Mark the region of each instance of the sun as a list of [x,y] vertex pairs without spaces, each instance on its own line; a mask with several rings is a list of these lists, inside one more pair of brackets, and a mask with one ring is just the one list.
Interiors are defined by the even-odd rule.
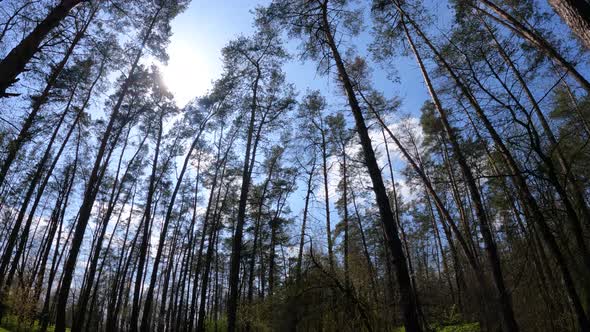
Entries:
[[179,107],[183,107],[191,100],[196,97],[204,94],[210,88],[212,79],[211,72],[208,68],[212,68],[206,59],[193,47],[182,41],[174,41],[168,48],[169,60],[167,64],[162,66],[161,70],[164,82],[169,90],[174,96],[176,102]]

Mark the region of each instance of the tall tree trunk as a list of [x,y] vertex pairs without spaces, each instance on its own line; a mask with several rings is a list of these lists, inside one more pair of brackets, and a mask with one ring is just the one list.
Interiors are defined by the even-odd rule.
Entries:
[[324,193],[324,198],[326,218],[326,231],[328,250],[328,254],[329,264],[332,271],[334,270],[334,259],[332,238],[331,231],[330,208],[330,203],[328,183],[329,183],[328,174],[328,163],[326,135],[325,130],[323,126],[323,118],[319,120],[322,122],[320,131],[321,133],[322,164],[323,177]]
[[351,187],[351,197],[355,214],[361,237],[361,241],[363,246],[363,251],[365,258],[367,261],[368,270],[369,270],[371,286],[374,298],[377,299],[378,297],[377,293],[376,276],[375,269],[369,252],[368,245],[364,229],[359,211],[357,206],[355,194],[354,190]]
[[269,255],[268,283],[269,297],[273,297],[276,284],[275,275],[276,277],[276,246],[277,226],[278,220],[276,217],[269,220],[270,228],[270,243],[269,248],[270,246]]
[[65,171],[63,183],[60,189],[49,221],[48,230],[44,242],[40,248],[39,255],[38,271],[35,272],[31,282],[30,287],[34,289],[34,299],[38,300],[42,290],[42,286],[45,275],[45,273],[54,238],[58,228],[63,205],[72,174],[72,167],[68,167]]
[[[270,183],[276,162],[278,158],[273,159],[269,168],[267,177],[264,182],[263,188],[261,194],[260,201],[258,206],[255,224],[252,253],[250,259],[248,278],[248,284],[247,299],[248,303],[252,303],[253,299],[254,289],[254,274],[256,258],[256,253],[258,249],[258,244],[262,226],[262,211],[264,204],[268,187]],[[251,326],[247,326],[247,330],[249,330]]]
[[[79,110],[74,119],[72,123],[63,140],[61,145],[53,159],[53,160],[49,168],[45,173],[45,176],[39,187],[35,200],[29,214],[34,215],[37,207],[40,201],[47,184],[48,184],[50,179],[57,164],[65,148],[68,143],[72,133],[75,130],[82,115],[82,110]],[[50,240],[48,246],[51,247]],[[41,278],[43,277],[41,274]]]
[[[69,184],[68,185],[68,189],[60,217],[55,249],[53,256],[52,264],[49,273],[47,289],[43,307],[39,315],[40,323],[40,331],[45,332],[49,324],[51,292],[54,280],[57,273],[57,269],[67,245],[71,232],[68,235],[60,254],[59,250],[65,214],[74,182],[78,164],[79,150],[81,143],[81,136],[79,131],[75,157],[73,165],[72,176]],[[74,221],[75,222],[79,217],[79,213]]]
[[[128,247],[127,242],[130,230],[131,222],[133,215],[133,209],[131,209],[129,215],[122,247],[118,255],[119,256],[119,260],[117,264],[116,272],[109,296],[107,311],[106,331],[118,330],[118,315],[121,299],[124,296],[123,293],[127,280],[125,279],[133,258],[136,245],[144,218],[141,219],[136,233]],[[124,261],[125,251],[129,252],[126,259]]]
[[198,196],[201,172],[201,153],[197,158],[197,163],[195,179],[194,198],[193,197],[192,215],[189,229],[190,235],[188,243],[188,251],[189,249],[188,259],[185,268],[187,272],[188,285],[187,286],[187,300],[188,304],[191,308],[191,310],[186,310],[184,316],[184,331],[191,331],[193,327],[193,320],[190,314],[193,309],[194,303],[192,302],[190,282],[194,271],[193,267],[194,261],[194,251],[196,235],[196,220],[198,201]]
[[[182,258],[180,270],[181,270],[181,276],[179,282],[179,308],[177,314],[175,318],[175,323],[178,330],[183,330],[185,327],[184,321],[182,320],[185,312],[186,312],[185,308],[186,282],[190,271],[186,268],[188,262],[191,251],[185,244],[181,248],[183,258]],[[183,203],[186,198],[186,193],[183,193]],[[191,235],[190,231],[187,237],[189,241],[190,239]]]
[[[41,175],[45,170],[45,175],[38,189],[34,200],[26,221],[22,236],[16,251],[16,255],[12,259],[12,263],[7,274],[0,272],[0,287],[10,284],[17,267],[20,255],[23,253],[25,244],[28,237],[28,231],[45,189],[62,154],[71,136],[90,101],[94,88],[102,76],[106,63],[106,59],[103,59],[99,70],[97,76],[89,88],[82,105],[77,111],[76,115],[60,147],[48,169],[46,171],[44,166],[50,155],[50,150],[56,135],[60,126],[57,126],[54,136],[50,139],[50,143],[47,148],[44,155],[39,163],[38,169],[30,183],[29,188],[30,194],[25,196],[25,200],[15,223],[13,231],[17,231],[24,216],[28,202]],[[6,272],[11,259],[11,254],[1,261],[5,269],[0,269]],[[7,254],[13,250],[8,245],[12,242],[13,247],[17,238],[11,239],[10,236],[4,253]],[[60,124],[68,112],[71,100],[70,100],[60,120]],[[0,316],[3,315],[0,308]]]
[[[210,277],[211,263],[215,246],[219,232],[219,228],[221,223],[221,214],[225,207],[225,205],[229,191],[229,185],[224,195],[224,197],[221,203],[221,206],[218,210],[217,205],[219,204],[221,192],[221,185],[220,187],[215,204],[216,206],[216,211],[213,217],[213,223],[210,229],[209,234],[208,246],[204,264],[205,264],[205,269],[202,278],[200,299],[199,312],[197,322],[197,332],[201,332],[205,331],[205,325],[206,303],[208,287]],[[224,168],[223,174],[225,172]]]
[[269,222],[271,230],[270,246],[269,259],[269,295],[274,295],[274,291],[276,287],[276,269],[276,251],[277,241],[278,223],[282,214],[283,209],[287,200],[289,189],[288,191],[279,193],[277,200],[276,210],[274,214],[270,219]]
[[251,175],[250,162],[254,157],[254,153],[251,158],[253,133],[257,108],[257,97],[259,82],[261,78],[261,72],[259,67],[257,67],[257,74],[253,86],[253,92],[247,136],[243,169],[242,172],[242,182],[238,207],[238,212],[232,244],[232,250],[230,264],[229,286],[230,292],[228,302],[228,332],[236,332],[238,298],[239,296],[239,278],[243,231],[245,220],[246,205],[250,186]]
[[585,47],[590,51],[590,3],[586,0],[547,0],[557,14],[561,16],[564,21],[577,36]]
[[369,101],[361,94],[361,96],[368,106],[370,110],[382,127],[392,139],[405,158],[410,164],[412,168],[419,176],[433,200],[437,209],[443,216],[442,220],[446,220],[454,233],[470,265],[478,278],[478,281],[481,287],[484,287],[485,282],[479,262],[467,243],[463,235],[452,218],[449,211],[444,205],[441,199],[436,192],[428,176],[423,172],[422,168],[409,153],[399,140],[388,127]]
[[163,129],[163,112],[159,118],[158,131],[152,168],[147,195],[144,216],[143,231],[140,244],[138,267],[136,274],[133,297],[132,311],[130,319],[132,332],[136,332],[139,325],[138,319],[139,321],[140,302],[143,285],[143,278],[144,266],[147,271],[147,261],[149,253],[150,228],[152,217],[152,207],[153,199],[156,189],[156,174],[158,167],[158,162]]
[[76,5],[87,0],[62,0],[57,6],[52,9],[44,19],[33,30],[30,34],[26,37],[16,46],[9,53],[0,63],[0,98],[14,95],[6,92],[6,91],[13,83],[17,81],[17,76],[25,71],[25,67],[38,51],[41,43],[54,28],[63,20]]
[[149,331],[149,321],[151,313],[155,284],[157,280],[159,265],[165,240],[166,240],[168,226],[171,219],[177,194],[180,188],[190,160],[192,153],[200,140],[201,135],[204,131],[210,115],[200,126],[199,130],[186,156],[168,205],[161,232],[154,261],[152,273],[145,300],[144,309],[141,324],[141,331]]
[[87,310],[87,305],[90,298],[92,288],[96,274],[97,265],[102,251],[102,244],[111,217],[127,179],[131,166],[141,150],[148,135],[144,137],[135,153],[129,160],[127,164],[128,165],[121,177],[119,175],[123,158],[125,154],[128,140],[131,129],[130,127],[127,132],[119,158],[115,180],[111,192],[111,197],[106,211],[103,217],[100,226],[100,233],[91,254],[89,268],[84,283],[86,287],[82,287],[77,305],[74,323],[72,327],[72,331],[81,331],[84,327],[84,323],[86,312],[92,312]]
[[526,207],[527,211],[535,222],[549,248],[553,255],[562,275],[565,286],[573,306],[581,330],[586,331],[590,330],[590,323],[585,313],[579,296],[575,288],[574,282],[566,261],[536,201],[530,190],[522,173],[517,163],[470,90],[457,75],[450,65],[431,42],[417,26],[413,20],[404,14],[404,16],[413,27],[436,57],[438,61],[444,68],[451,77],[462,93],[467,99],[486,128],[504,160],[511,171],[514,182],[518,189],[517,193]]
[[[569,182],[575,204],[580,212],[581,218],[590,224],[590,211],[588,207],[582,190],[579,186],[577,180],[571,172],[561,147],[547,120],[524,78],[510,57],[502,46],[489,26],[482,20],[494,42],[500,54],[513,73],[524,90],[526,96],[533,108],[549,142],[549,152],[555,152],[561,171],[565,176],[566,182]],[[587,269],[590,269],[590,254],[585,241],[583,228],[574,208],[573,204],[567,194],[566,189],[560,182],[558,178],[556,167],[552,158],[541,151],[541,147],[536,143],[539,139],[535,139],[532,143],[536,148],[541,159],[546,164],[547,171],[566,208],[573,234]],[[520,103],[514,94],[502,83],[509,94],[524,113],[529,112]],[[500,79],[492,67],[491,68],[497,79]]]
[[[33,96],[31,111],[27,116],[22,125],[18,135],[15,139],[10,141],[7,147],[8,152],[2,163],[0,170],[0,186],[3,184],[11,166],[21,148],[30,137],[30,130],[33,125],[42,106],[46,103],[55,84],[82,38],[83,38],[90,23],[96,11],[96,8],[90,18],[81,30],[76,33],[73,39],[60,62],[52,68],[50,75],[46,79],[44,90],[37,96]],[[4,69],[2,67],[8,56],[0,65],[0,98],[8,86],[1,88],[5,77],[2,73]],[[14,69],[12,65],[8,65],[9,69]]]
[[402,244],[406,254],[411,283],[414,290],[415,301],[420,309],[417,291],[417,284],[411,255],[404,226],[402,223],[400,216],[400,206],[398,198],[396,185],[394,176],[393,165],[391,159],[388,142],[385,134],[385,130],[382,126],[381,131],[383,137],[386,153],[392,186],[392,195],[391,199],[393,203],[393,211],[395,219],[396,224],[399,229],[401,237]]
[[144,49],[150,37],[162,9],[161,6],[153,16],[127,77],[123,84],[120,94],[111,114],[109,122],[104,132],[87,186],[80,209],[80,216],[76,226],[72,243],[64,269],[64,277],[59,294],[58,301],[55,332],[65,332],[65,311],[71,284],[78,254],[80,250],[85,232],[99,187],[104,173],[100,173],[102,161],[109,139],[125,97],[130,87],[132,77],[138,65]]
[[[574,65],[563,57],[556,48],[551,45],[548,41],[537,32],[530,29],[513,16],[491,1],[487,0],[478,0],[498,15],[498,17],[476,5],[472,5],[474,9],[486,15],[515,33],[519,35],[525,40],[533,45],[542,53],[543,53],[554,61],[560,66],[588,92],[590,93],[590,82],[576,69]],[[585,0],[577,0],[581,1]]]
[[[306,193],[303,214],[302,219],[302,223],[300,236],[298,256],[297,261],[297,280],[300,281],[302,270],[303,250],[305,239],[307,220],[309,208],[309,202],[311,197],[312,191],[312,184],[313,177],[315,170],[316,164],[316,160],[314,156],[311,168],[309,171],[309,176],[307,182],[306,188]],[[253,272],[251,269],[251,273]]]
[[170,277],[173,266],[174,259],[172,259],[173,254],[176,247],[177,239],[177,232],[174,233],[168,255],[170,255],[163,274],[163,282],[160,286],[162,294],[160,308],[159,316],[157,322],[157,326],[159,331],[165,331],[165,325],[168,323],[166,319],[166,314],[168,309],[167,302],[170,298],[167,296],[169,288]]
[[406,261],[392,211],[379,167],[377,162],[363,114],[354,91],[353,85],[349,77],[333,36],[328,16],[327,3],[322,3],[322,24],[326,38],[337,68],[341,82],[348,98],[348,102],[355,119],[357,132],[359,136],[369,174],[371,179],[379,210],[387,241],[394,259],[398,284],[400,292],[400,301],[406,332],[417,332],[422,331],[418,315],[418,311],[412,289]]
[[344,233],[344,240],[343,244],[344,248],[344,259],[345,285],[346,289],[350,292],[351,283],[350,279],[349,244],[349,231],[348,190],[347,158],[346,153],[345,144],[343,144],[342,150],[342,162],[343,190],[342,194],[343,204],[343,211]]
[[436,92],[431,82],[421,57],[410,35],[404,22],[404,14],[402,14],[401,22],[407,39],[415,56],[421,71],[431,98],[438,113],[443,126],[445,135],[451,145],[455,157],[465,178],[475,210],[480,229],[485,245],[485,250],[488,257],[488,261],[492,269],[492,274],[495,286],[498,293],[498,299],[502,317],[502,325],[504,330],[508,332],[513,331],[518,331],[519,329],[514,316],[510,294],[506,288],[505,284],[500,260],[487,215],[473,174],[469,166],[447,117],[446,111],[443,108]]
[[19,235],[22,232],[21,240],[27,237],[23,234],[28,234],[33,217],[28,218],[27,222],[21,231],[22,223],[29,206],[29,203],[34,193],[38,182],[41,178],[45,169],[45,165],[50,156],[53,145],[63,122],[70,109],[72,101],[76,92],[77,84],[70,93],[68,102],[55,127],[46,147],[43,155],[36,165],[36,169],[29,181],[28,188],[25,194],[16,219],[14,223],[5,246],[0,266],[0,286],[1,288],[6,280],[9,284],[11,278],[4,279],[6,270],[12,259],[12,265],[16,265],[25,246],[19,246],[13,259],[13,250]]
[[221,158],[222,134],[220,134],[217,155],[216,159],[219,163],[215,169],[204,219],[201,234],[195,271],[195,278],[193,282],[193,285],[190,316],[191,321],[196,321],[198,318],[197,306],[198,296],[198,287],[199,275],[201,274],[202,264],[203,263],[202,259],[205,241],[206,238],[212,206],[214,199],[214,194],[219,182],[220,172],[225,172],[226,162],[235,138],[239,130],[235,130],[231,137],[228,145],[222,157]]

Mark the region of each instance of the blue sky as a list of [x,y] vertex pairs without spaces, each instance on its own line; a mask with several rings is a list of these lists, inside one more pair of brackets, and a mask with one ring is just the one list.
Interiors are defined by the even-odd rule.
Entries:
[[[220,77],[222,68],[220,51],[229,41],[239,35],[249,35],[254,31],[251,11],[258,5],[266,5],[269,0],[221,0],[215,1],[193,0],[187,10],[178,16],[172,23],[173,35],[168,50],[171,59],[163,70],[167,85],[174,94],[179,106],[185,105],[190,99],[204,94],[210,86],[211,81]],[[395,84],[387,80],[385,72],[378,66],[374,66],[374,85],[387,95],[399,95],[403,100],[403,112],[415,115],[427,96],[421,79],[413,58],[400,58],[396,67],[402,84]],[[329,99],[336,109],[343,109],[345,101],[338,92],[334,90],[335,85],[331,78],[322,77],[317,74],[313,63],[303,63],[295,58],[284,65],[288,81],[294,83],[301,95],[308,89],[320,89]],[[357,53],[365,55],[367,45],[370,41],[368,17],[366,31],[354,40]],[[294,54],[297,41],[287,43],[287,48]]]
[[[270,1],[222,0],[215,1],[193,0],[189,7],[172,22],[173,35],[168,50],[170,57],[167,67],[162,69],[168,87],[174,95],[179,106],[183,106],[194,97],[203,95],[211,85],[211,81],[220,77],[222,69],[221,50],[229,41],[240,35],[248,35],[254,32],[251,10],[258,5],[265,5]],[[418,117],[420,108],[427,96],[422,80],[413,58],[401,57],[395,63],[400,82],[396,83],[388,81],[386,72],[378,65],[373,65],[373,85],[388,96],[398,95],[403,101],[402,112]],[[317,74],[315,63],[309,62],[303,63],[295,56],[283,68],[286,73],[288,82],[294,83],[301,97],[307,89],[319,89],[328,100],[332,111],[342,110],[345,115],[349,113],[344,95],[336,90],[337,86],[332,77],[324,77]],[[366,49],[371,40],[369,28],[371,19],[367,17],[364,32],[352,41],[355,53],[366,56]],[[303,184],[289,199],[289,205],[296,216],[303,207]],[[331,211],[335,213],[334,203],[338,196],[334,192],[339,177],[337,167],[333,167],[329,180],[332,198]],[[324,214],[323,205],[315,202],[312,208],[314,217],[322,219]],[[314,234],[319,235],[325,232],[323,223],[309,222]],[[299,41],[294,40],[287,43],[286,47],[294,56]],[[396,170],[401,166],[400,160],[394,157]],[[377,149],[383,149],[379,139],[374,142]],[[323,197],[323,193],[319,189],[315,194]],[[301,227],[297,221],[295,227]],[[337,213],[333,218],[338,219]]]
[[204,94],[210,86],[211,81],[220,77],[222,68],[220,51],[230,40],[241,34],[247,35],[253,32],[250,10],[254,9],[257,4],[262,4],[267,1],[221,0],[214,1],[200,0],[193,0],[187,10],[175,18],[172,24],[173,35],[168,50],[170,57],[167,67],[163,69],[164,77],[169,88],[174,94],[178,104],[182,106],[193,98]]
[[[212,81],[220,77],[222,71],[221,50],[229,41],[240,35],[250,35],[254,30],[251,11],[257,6],[266,4],[271,0],[192,0],[190,6],[172,22],[173,35],[168,50],[170,58],[167,66],[162,69],[166,83],[181,107],[195,97],[204,95],[210,87]],[[395,60],[395,68],[399,81],[393,82],[389,81],[385,70],[378,64],[370,64],[373,71],[373,86],[389,97],[398,96],[402,101],[402,113],[417,118],[420,114],[419,110],[428,96],[423,80],[414,58],[398,56]],[[346,115],[350,113],[343,94],[337,90],[332,77],[323,77],[316,73],[316,64],[309,62],[303,63],[295,57],[284,65],[288,82],[294,83],[301,97],[307,89],[319,89],[328,99],[331,111],[342,110]],[[435,35],[438,29],[445,30],[452,18],[446,1],[424,0],[425,5],[437,16],[428,30]],[[322,220],[325,214],[322,203],[315,200],[312,204],[311,234],[322,239],[325,229]],[[348,46],[354,46],[357,54],[367,56],[367,46],[371,41],[369,17],[365,17],[365,29],[361,35],[356,37]],[[405,197],[411,197],[410,190],[399,172],[404,164],[391,145],[396,180],[403,185],[398,189],[403,192]],[[288,199],[293,215],[297,220],[303,207],[303,186],[300,182],[300,188]],[[336,222],[339,218],[333,205],[338,195],[334,192],[339,176],[336,166],[329,174],[332,200],[331,209]],[[295,55],[298,41],[292,39],[286,46],[289,52]],[[378,134],[374,142],[374,148],[383,152],[382,140]],[[316,199],[324,196],[319,188],[316,192]],[[387,168],[384,172],[384,177],[390,179]],[[298,219],[294,227],[300,227]],[[358,3],[365,4],[370,2],[366,0]],[[346,49],[342,48],[340,52],[345,53]],[[385,161],[381,160],[381,164],[385,166]]]

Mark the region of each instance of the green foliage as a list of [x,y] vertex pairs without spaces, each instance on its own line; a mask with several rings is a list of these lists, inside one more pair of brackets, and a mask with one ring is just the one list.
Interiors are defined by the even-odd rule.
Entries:
[[32,294],[32,289],[26,286],[20,285],[14,285],[10,290],[6,299],[5,298],[5,303],[10,310],[8,315],[2,320],[3,325],[8,327],[14,331],[30,331],[29,327],[35,328],[36,322],[34,319],[36,310],[36,306]]
[[461,324],[451,325],[439,328],[435,331],[440,332],[479,332],[480,330],[479,323],[465,323]]
[[[480,328],[479,323],[460,323],[456,324],[443,326],[438,326],[435,324],[431,327],[432,331],[441,332],[479,332]],[[405,332],[405,327],[400,327],[396,329],[395,328],[394,332]]]
[[205,322],[205,331],[209,332],[222,331],[228,330],[227,329],[227,319],[226,315],[222,315],[216,320],[215,320],[211,318],[207,318]]
[[[39,320],[30,321],[26,321],[19,317],[15,315],[5,315],[0,323],[0,332],[35,332],[40,330],[40,324]],[[47,332],[54,332],[56,326],[51,325],[47,327]],[[69,332],[71,328],[66,328],[66,331]]]

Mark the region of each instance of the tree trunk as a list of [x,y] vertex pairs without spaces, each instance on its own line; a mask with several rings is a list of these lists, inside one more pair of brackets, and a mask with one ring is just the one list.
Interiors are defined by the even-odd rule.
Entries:
[[396,224],[399,229],[401,237],[402,244],[406,254],[411,283],[414,290],[414,294],[415,300],[420,311],[421,310],[417,292],[417,285],[411,254],[408,243],[407,238],[405,231],[404,226],[401,221],[400,214],[400,210],[395,180],[394,176],[393,165],[391,159],[388,142],[386,137],[384,128],[382,126],[381,131],[383,137],[390,174],[392,185],[392,193],[393,211],[395,219]]
[[342,192],[343,206],[344,238],[344,261],[345,283],[346,290],[350,290],[351,284],[350,285],[349,256],[349,233],[348,200],[348,184],[347,163],[347,159],[345,147],[345,144],[343,144],[342,159],[343,185],[343,194]]
[[[579,187],[578,182],[572,173],[557,139],[539,105],[520,72],[510,57],[502,46],[489,26],[482,20],[494,42],[500,54],[511,70],[524,90],[525,94],[530,102],[550,144],[548,148],[550,152],[555,152],[561,171],[569,185],[573,195],[573,203],[570,199],[564,186],[560,183],[553,158],[542,151],[538,143],[538,135],[533,139],[531,143],[543,162],[546,166],[547,172],[564,204],[572,230],[573,235],[584,262],[586,269],[590,269],[590,253],[585,242],[582,224],[579,219],[584,219],[586,223],[590,223],[590,213],[583,194],[583,190]],[[528,111],[518,100],[505,84],[502,82],[503,86],[525,115]],[[574,202],[577,206],[582,218],[578,218],[574,206]],[[491,69],[497,79],[500,79],[492,66]],[[536,131],[533,127],[531,130]]]
[[257,109],[257,96],[259,81],[261,77],[261,73],[259,67],[257,67],[257,75],[254,82],[253,94],[247,136],[243,169],[242,172],[242,182],[237,216],[235,230],[232,242],[232,249],[230,265],[229,285],[230,291],[228,302],[228,332],[236,332],[237,311],[239,292],[239,278],[243,231],[245,220],[246,207],[251,177],[250,161],[254,158],[254,153],[251,159],[252,141],[255,121],[255,117]]
[[[61,212],[54,254],[53,257],[51,269],[50,269],[46,295],[44,302],[43,308],[39,316],[40,318],[40,331],[45,332],[49,324],[49,320],[51,293],[53,282],[57,273],[57,269],[67,245],[73,228],[73,225],[64,244],[64,246],[60,254],[59,247],[65,217],[65,213],[68,205],[71,191],[73,187],[78,164],[79,150],[81,142],[80,134],[79,133],[76,149],[75,159],[73,165],[72,176],[68,188],[63,207]],[[79,217],[79,213],[74,221],[74,224]]]
[[326,38],[337,68],[341,82],[348,98],[348,102],[355,119],[357,132],[359,136],[368,170],[372,183],[387,241],[394,259],[398,284],[400,292],[400,300],[406,331],[411,332],[423,331],[418,316],[417,305],[414,298],[405,257],[385,187],[383,181],[380,169],[377,162],[363,114],[354,91],[353,86],[337,47],[337,44],[332,35],[328,14],[327,4],[325,2],[322,6],[322,24]]
[[297,262],[297,280],[300,281],[302,269],[303,251],[304,244],[305,240],[305,233],[307,221],[309,206],[309,201],[311,197],[312,191],[312,184],[313,176],[315,171],[316,161],[314,157],[309,175],[307,182],[307,186],[304,206],[302,223],[300,236],[299,247]]
[[7,269],[12,258],[12,265],[16,265],[24,249],[24,245],[31,225],[33,211],[30,215],[22,230],[21,240],[13,259],[13,250],[21,231],[21,225],[29,206],[29,203],[33,195],[38,182],[42,177],[45,165],[50,156],[53,145],[63,122],[70,109],[76,90],[75,86],[71,93],[66,107],[59,118],[58,123],[56,124],[43,155],[37,164],[36,169],[33,175],[29,180],[29,184],[18,213],[16,220],[13,225],[5,246],[0,267],[0,287],[4,287],[4,280],[8,285],[11,281],[10,277],[4,278]]
[[152,164],[152,172],[151,172],[144,213],[143,233],[141,239],[138,266],[136,274],[133,297],[132,311],[130,319],[132,332],[138,331],[137,330],[139,322],[140,300],[142,291],[144,266],[147,271],[147,264],[150,234],[149,232],[152,218],[152,209],[153,199],[156,189],[156,174],[158,167],[158,162],[163,129],[163,112],[159,118],[158,131],[153,163]]
[[5,91],[18,80],[17,77],[24,71],[27,64],[39,50],[39,46],[49,33],[52,30],[61,22],[76,5],[87,0],[62,0],[59,4],[50,11],[43,21],[40,22],[27,37],[26,37],[15,47],[8,54],[0,63],[0,98],[13,95]]
[[130,80],[136,70],[144,48],[150,37],[160,12],[162,8],[160,7],[153,17],[149,27],[140,47],[125,81],[124,82],[116,104],[115,105],[108,124],[104,132],[91,174],[84,195],[80,211],[80,216],[77,224],[75,230],[71,248],[64,269],[64,277],[59,294],[55,330],[57,332],[65,332],[65,311],[71,284],[78,254],[80,250],[85,232],[99,187],[104,174],[99,174],[101,163],[112,131],[116,120],[119,116],[119,112],[130,86],[131,82]]
[[[119,256],[119,260],[117,264],[116,272],[109,296],[107,311],[106,331],[113,331],[118,329],[118,315],[120,304],[120,302],[126,281],[125,279],[130,266],[137,241],[143,221],[143,217],[140,221],[137,231],[130,245],[128,247],[127,242],[131,224],[131,220],[134,211],[131,208],[127,222],[127,226],[122,246],[118,256]],[[129,254],[125,260],[124,259],[125,253],[128,249]]]
[[[219,209],[216,208],[213,218],[213,224],[209,232],[208,246],[205,261],[205,268],[202,279],[201,288],[199,311],[197,322],[197,332],[205,331],[205,316],[206,310],[205,310],[208,287],[210,276],[211,263],[216,242],[218,237],[221,220],[220,214],[224,209],[229,191],[227,188],[223,200]],[[221,192],[221,187],[216,198],[216,207],[219,203]]]
[[148,135],[145,136],[138,148],[127,164],[127,168],[121,177],[119,177],[122,162],[126,149],[129,136],[131,129],[129,129],[126,135],[119,159],[114,183],[111,192],[111,197],[108,205],[107,210],[102,218],[102,222],[100,226],[100,232],[96,244],[93,249],[88,270],[84,284],[87,287],[82,287],[77,305],[77,309],[72,331],[81,331],[84,327],[84,323],[86,312],[90,312],[87,307],[95,277],[98,263],[102,249],[102,244],[107,228],[109,222],[124,186],[126,183],[127,175],[130,171],[130,167],[142,148],[145,141]]
[[147,292],[141,324],[141,331],[149,331],[149,321],[151,313],[151,309],[155,285],[158,274],[158,270],[164,244],[166,239],[168,226],[171,219],[176,198],[188,166],[188,162],[190,161],[192,153],[196,147],[205,128],[208,121],[208,118],[203,121],[195,138],[185,158],[182,168],[171,196],[163,223],[155,258],[149,286]]
[[[552,59],[560,66],[588,92],[590,92],[590,82],[577,70],[573,64],[565,59],[548,41],[535,31],[528,28],[516,18],[489,0],[478,0],[498,15],[499,17],[492,14],[473,4],[474,9],[484,14],[519,35],[524,39],[535,46],[540,51]],[[577,0],[581,2],[585,0]]]
[[586,0],[548,0],[549,4],[553,7],[554,11],[557,13],[576,35],[587,49],[590,50],[590,3]]
[[[95,10],[91,17],[80,31],[77,32],[65,53],[61,61],[52,69],[50,74],[46,81],[44,89],[41,94],[32,98],[32,104],[31,111],[25,119],[17,137],[9,142],[7,149],[8,151],[0,169],[0,186],[3,184],[11,166],[21,148],[30,137],[30,130],[33,125],[42,106],[46,103],[55,84],[59,76],[62,72],[69,60],[73,54],[74,50],[83,37],[96,11]],[[0,99],[3,95],[2,84],[4,77],[2,73],[2,64],[0,64]]]
[[192,310],[186,310],[184,316],[185,331],[191,331],[193,327],[193,321],[191,313],[195,304],[192,300],[190,282],[192,278],[194,269],[192,268],[194,260],[194,251],[196,235],[196,220],[198,201],[198,196],[201,171],[201,153],[197,158],[197,163],[195,179],[194,198],[193,197],[192,215],[189,229],[190,235],[188,245],[189,252],[188,256],[187,265],[184,267],[188,274],[187,276],[188,280],[187,291],[187,301]]
[[424,34],[408,16],[404,16],[428,46],[459,88],[462,93],[467,99],[486,128],[504,160],[512,173],[514,181],[518,189],[518,195],[526,207],[527,211],[535,221],[545,240],[557,263],[563,278],[565,286],[573,306],[581,329],[584,331],[590,330],[590,323],[586,315],[574,285],[571,273],[555,239],[534,197],[531,192],[521,171],[517,163],[477,101],[469,89],[465,85],[445,59]]
[[[276,162],[278,158],[274,158],[271,163],[269,168],[267,177],[265,180],[262,191],[256,217],[255,224],[252,252],[249,265],[248,284],[247,299],[248,303],[252,303],[253,299],[254,283],[254,273],[256,257],[256,254],[258,247],[259,238],[262,226],[261,223],[262,215],[262,211],[265,199],[266,194],[270,183]],[[250,328],[248,325],[247,330]]]
[[366,261],[367,259],[367,264],[370,276],[371,287],[373,295],[376,300],[378,298],[377,291],[375,276],[376,276],[375,270],[369,251],[366,237],[360,214],[359,213],[357,205],[356,200],[355,194],[353,189],[351,189],[351,199],[352,201],[356,219],[358,224],[359,230],[361,236],[361,240],[363,247],[363,251]]
[[[488,261],[492,269],[492,273],[495,286],[498,293],[498,299],[501,311],[503,329],[508,332],[513,331],[518,331],[519,329],[514,316],[511,297],[505,285],[501,264],[496,246],[485,209],[483,205],[483,201],[473,175],[452,128],[448,120],[446,112],[443,108],[436,92],[433,87],[421,57],[410,35],[404,22],[405,14],[402,14],[401,22],[407,39],[415,56],[421,71],[431,98],[440,117],[446,137],[450,143],[455,157],[466,180],[472,202],[474,203],[476,215],[479,222],[480,229],[485,245],[485,250],[488,257]],[[413,24],[415,29],[418,28]]]
[[324,196],[326,219],[326,231],[328,250],[328,254],[329,264],[332,272],[334,270],[334,258],[332,240],[331,231],[330,208],[329,190],[328,185],[329,180],[328,177],[327,154],[327,148],[326,135],[325,131],[323,127],[323,118],[319,120],[322,122],[320,131],[321,133],[322,165],[323,174]]

